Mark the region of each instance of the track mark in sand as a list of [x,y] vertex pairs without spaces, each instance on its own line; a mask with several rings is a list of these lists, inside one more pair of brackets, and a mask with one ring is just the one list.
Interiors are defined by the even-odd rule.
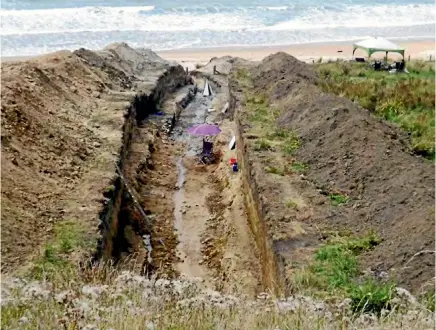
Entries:
[[205,197],[209,192],[207,185],[205,173],[193,173],[196,169],[186,169],[184,166],[184,158],[180,157],[177,162],[178,174],[178,180],[177,185],[178,189],[174,195],[174,207],[175,228],[177,232],[179,243],[177,247],[178,256],[181,260],[177,264],[177,268],[181,274],[191,277],[201,277],[207,287],[212,287],[210,280],[210,272],[206,267],[202,265],[203,259],[201,252],[201,236],[205,228],[209,213],[205,203]]

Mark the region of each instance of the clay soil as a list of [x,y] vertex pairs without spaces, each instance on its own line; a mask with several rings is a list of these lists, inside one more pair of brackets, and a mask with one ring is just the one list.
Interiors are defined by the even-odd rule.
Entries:
[[1,81],[1,120],[2,210],[2,273],[25,263],[39,253],[39,249],[52,235],[53,226],[61,220],[79,221],[92,237],[97,237],[98,220],[96,216],[101,207],[102,193],[114,176],[114,166],[122,140],[123,108],[122,104],[100,99],[100,95],[108,86],[115,91],[125,91],[129,86],[128,78],[120,74],[116,81],[107,73],[88,65],[78,55],[68,52],[51,55],[27,62],[2,64]]
[[[264,168],[277,160],[279,152],[248,149],[264,203],[268,211],[267,221],[278,252],[289,261],[301,261],[311,248],[318,244],[328,230],[351,231],[358,235],[374,229],[384,241],[372,251],[362,257],[363,264],[374,271],[388,271],[403,285],[418,292],[434,279],[434,245],[435,241],[434,222],[434,163],[411,154],[408,142],[399,129],[373,117],[368,111],[345,99],[324,93],[316,86],[317,76],[309,66],[284,53],[278,53],[250,66],[248,71],[253,83],[254,93],[266,94],[271,105],[280,111],[276,126],[296,132],[301,144],[293,159],[280,159],[282,165],[296,160],[307,165],[308,171],[303,175],[290,174],[284,176],[266,173]],[[333,207],[327,197],[335,193],[349,196],[348,204]],[[233,77],[232,88],[242,107],[244,103],[239,81]],[[242,114],[243,129],[248,142],[252,128],[246,114]],[[284,196],[290,196],[295,207],[291,209],[285,207]]]
[[[9,62],[2,64],[1,91],[1,148],[2,183],[1,187],[2,235],[2,273],[17,269],[38,256],[43,246],[53,238],[56,225],[63,221],[73,222],[83,231],[87,240],[94,241],[96,248],[100,224],[99,215],[106,201],[103,195],[111,186],[117,176],[115,166],[119,160],[124,141],[123,128],[126,116],[136,94],[149,95],[157,85],[157,97],[163,98],[167,90],[171,91],[185,82],[186,76],[182,67],[166,62],[150,51],[144,50],[137,51],[122,43],[113,44],[98,52],[81,49],[72,53],[67,51],[55,53],[24,62]],[[83,251],[90,254],[95,251]]]

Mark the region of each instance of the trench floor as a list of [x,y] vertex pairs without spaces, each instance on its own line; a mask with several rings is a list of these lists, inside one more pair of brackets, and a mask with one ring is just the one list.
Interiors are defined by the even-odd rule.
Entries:
[[[151,159],[157,167],[151,172],[148,183],[151,193],[143,200],[151,212],[156,213],[154,240],[154,258],[162,274],[174,276],[200,277],[205,287],[227,293],[235,293],[253,296],[260,292],[260,267],[254,242],[247,222],[242,187],[241,173],[233,173],[229,164],[230,158],[235,157],[237,152],[228,150],[228,144],[234,133],[234,123],[228,120],[220,121],[221,134],[213,138],[214,150],[219,156],[216,164],[208,165],[200,164],[197,156],[202,147],[202,137],[191,136],[185,132],[193,125],[215,120],[216,112],[207,112],[213,107],[211,99],[202,96],[200,85],[199,91],[187,107],[183,109],[171,135],[159,137]],[[163,109],[174,107],[167,104]]]

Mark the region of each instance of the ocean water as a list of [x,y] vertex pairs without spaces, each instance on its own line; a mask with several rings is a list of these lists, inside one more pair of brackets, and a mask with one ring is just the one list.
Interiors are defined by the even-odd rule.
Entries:
[[0,19],[1,56],[35,55],[63,49],[73,50],[82,47],[93,49],[99,49],[112,42],[124,41],[134,47],[145,47],[157,50],[235,46],[274,45],[283,45],[318,42],[350,41],[370,36],[381,36],[392,39],[435,39],[435,2],[431,0],[340,0],[332,2],[318,0],[256,0],[252,1],[244,0],[142,0],[72,0],[68,1],[52,0],[1,0]]

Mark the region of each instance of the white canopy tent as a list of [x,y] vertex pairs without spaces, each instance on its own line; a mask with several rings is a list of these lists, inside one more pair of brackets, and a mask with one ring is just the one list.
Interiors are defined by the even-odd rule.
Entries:
[[404,58],[405,49],[399,46],[384,38],[377,37],[373,37],[353,44],[353,57],[356,49],[361,49],[367,52],[369,57],[376,52],[385,52],[387,57],[388,52],[393,52],[401,54]]

